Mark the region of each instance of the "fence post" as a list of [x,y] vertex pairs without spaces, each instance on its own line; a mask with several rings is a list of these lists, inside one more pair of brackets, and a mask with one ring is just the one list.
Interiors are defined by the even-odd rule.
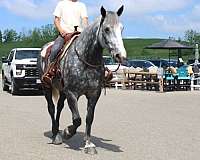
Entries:
[[163,76],[164,72],[163,68],[160,67],[159,69],[158,67],[157,74],[159,81],[159,91],[162,92],[164,91],[163,82]]

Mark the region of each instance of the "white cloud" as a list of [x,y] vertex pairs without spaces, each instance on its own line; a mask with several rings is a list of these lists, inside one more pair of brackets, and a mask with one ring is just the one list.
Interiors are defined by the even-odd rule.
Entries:
[[[129,21],[129,24],[134,24],[135,20],[136,21],[141,24],[147,24],[150,26],[154,26],[155,30],[166,32],[183,32],[188,29],[200,30],[200,4],[194,4],[195,0],[98,0],[94,1],[88,0],[80,0],[86,3],[88,9],[88,13],[90,17],[95,17],[100,15],[100,8],[102,5],[108,10],[112,10],[116,11],[123,4],[125,7],[123,18],[124,22]],[[0,0],[0,7],[3,7],[7,9],[11,12],[17,15],[31,19],[52,19],[52,13],[56,5],[59,0]],[[187,9],[188,5],[192,10]]]
[[162,31],[176,33],[184,33],[186,30],[191,29],[198,31],[200,31],[200,4],[198,4],[194,6],[190,12],[183,13],[179,15],[169,16],[169,15],[167,16],[160,14],[153,16],[148,16],[148,21],[160,30]]
[[[128,17],[135,17],[155,12],[164,11],[174,11],[183,8],[189,4],[192,0],[175,0],[177,1],[171,0],[119,0],[97,0],[95,1],[83,0],[87,5],[89,13],[90,16],[95,15],[99,15],[99,11],[102,4],[107,10],[117,10],[123,3],[125,7],[125,15]],[[52,16],[53,9],[55,8],[56,4],[59,0],[40,0],[42,1],[36,0],[0,0],[0,6],[2,6],[6,8],[10,11],[18,15],[30,18],[38,19],[49,18]]]
[[45,0],[38,2],[35,0],[1,0],[0,2],[0,6],[5,8],[9,10],[11,12],[17,15],[28,18],[35,19],[45,19],[50,17],[51,15],[52,17],[52,12],[56,4],[57,0]]
[[109,9],[114,10],[116,10],[120,5],[124,4],[125,8],[125,11],[128,16],[138,16],[155,12],[166,11],[175,11],[183,8],[190,4],[192,0],[175,0],[177,1],[171,0],[100,0],[102,1],[97,1],[97,4],[103,5]]

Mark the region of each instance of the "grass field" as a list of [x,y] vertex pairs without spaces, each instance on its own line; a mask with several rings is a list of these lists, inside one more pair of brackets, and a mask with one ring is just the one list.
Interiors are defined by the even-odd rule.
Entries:
[[[128,56],[129,59],[151,59],[168,58],[169,56],[169,50],[160,50],[144,49],[145,47],[154,43],[159,42],[162,40],[160,39],[124,39],[124,43]],[[9,51],[13,48],[22,47],[41,47],[43,44],[40,45],[26,42],[14,42],[16,43],[12,43],[0,44],[0,57],[8,55]],[[182,51],[183,59],[186,60],[189,58],[194,58],[194,55],[192,50],[184,50],[186,51]],[[172,58],[177,58],[177,52],[175,49],[174,51],[170,51],[171,53]]]
[[[128,57],[132,59],[153,59],[168,58],[169,56],[169,51],[168,49],[164,50],[159,49],[145,49],[145,47],[154,43],[160,42],[163,39],[124,39],[124,43],[126,50],[128,54]],[[191,59],[189,58],[194,58],[194,55],[193,50],[182,50],[182,55],[184,60]],[[171,58],[177,59],[177,50],[170,50],[170,54]]]

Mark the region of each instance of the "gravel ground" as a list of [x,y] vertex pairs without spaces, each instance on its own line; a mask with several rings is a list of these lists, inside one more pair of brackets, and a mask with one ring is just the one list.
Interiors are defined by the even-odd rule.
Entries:
[[[46,102],[43,96],[34,95],[28,95],[14,96],[1,90],[0,89],[0,96],[0,160],[47,160],[51,159],[56,160],[94,160],[157,160],[199,160],[200,154],[200,92],[196,91],[162,93],[146,91],[122,90],[107,89],[107,96],[102,95],[97,105],[95,115],[92,131],[92,141],[96,144],[98,153],[97,155],[90,155],[84,154],[82,148],[84,147],[83,140],[85,125],[86,100],[83,96],[79,101],[79,109],[83,122],[76,135],[62,144],[57,146],[50,144],[51,140],[50,138],[51,134],[50,130],[51,126],[50,116],[48,115]],[[71,123],[71,115],[66,102],[61,116],[60,129],[62,130]]]

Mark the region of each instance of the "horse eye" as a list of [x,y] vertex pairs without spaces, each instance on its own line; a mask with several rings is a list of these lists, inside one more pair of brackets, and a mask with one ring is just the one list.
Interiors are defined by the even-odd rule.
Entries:
[[106,27],[105,30],[106,33],[109,33],[110,32],[110,28],[108,27]]

